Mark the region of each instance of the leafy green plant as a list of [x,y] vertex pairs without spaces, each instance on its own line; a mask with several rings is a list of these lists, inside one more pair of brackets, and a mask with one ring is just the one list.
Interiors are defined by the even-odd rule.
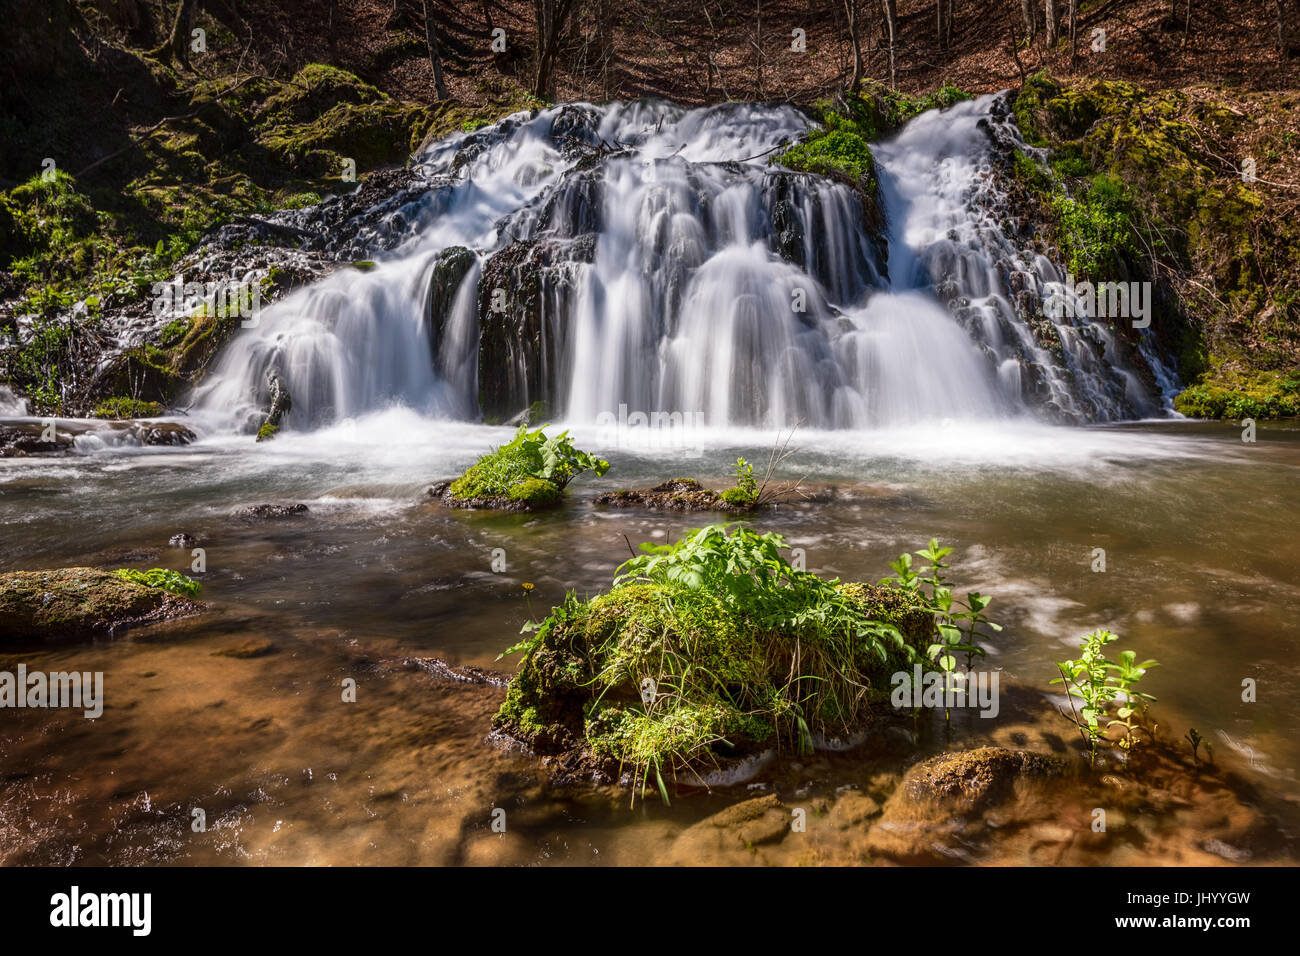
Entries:
[[449,493],[453,499],[467,500],[501,498],[532,504],[547,504],[556,501],[568,483],[588,470],[598,476],[604,475],[610,467],[609,462],[576,448],[567,431],[548,437],[542,428],[529,432],[526,425],[521,425],[512,440],[480,459],[449,487]]
[[640,553],[618,567],[611,590],[584,602],[571,594],[542,621],[524,624],[524,638],[505,653],[524,653],[523,663],[498,716],[498,724],[535,743],[580,736],[593,754],[631,765],[643,795],[653,780],[666,799],[665,777],[774,740],[803,754],[812,748],[816,733],[843,733],[858,725],[868,701],[887,699],[888,675],[917,661],[933,626],[932,617],[908,590],[827,580],[793,566],[783,537],[732,525],[710,525],[669,544],[641,544]]
[[758,483],[754,476],[754,469],[752,464],[742,457],[737,459],[735,469],[736,486],[722,491],[721,497],[727,503],[737,507],[749,507],[757,501],[759,493]]
[[[1061,684],[1066,691],[1071,713],[1068,718],[1077,726],[1089,750],[1090,762],[1095,764],[1098,744],[1114,726],[1122,727],[1124,733],[1117,742],[1122,749],[1129,751],[1140,742],[1137,732],[1153,696],[1137,690],[1136,686],[1149,669],[1159,665],[1153,658],[1138,664],[1135,651],[1122,651],[1117,661],[1106,658],[1105,647],[1119,639],[1109,630],[1097,630],[1083,637],[1079,658],[1060,662],[1056,665],[1061,676],[1052,680],[1052,684]],[[1112,706],[1116,715],[1109,719]]]
[[991,621],[984,613],[992,599],[977,592],[968,592],[966,602],[954,602],[951,585],[943,573],[951,566],[943,560],[953,553],[953,548],[941,546],[938,540],[932,538],[925,549],[914,553],[929,564],[917,570],[913,568],[913,553],[901,554],[890,566],[896,574],[881,581],[911,592],[934,616],[934,638],[927,646],[925,656],[944,676],[947,684],[959,676],[958,655],[965,654],[966,672],[970,671],[974,658],[987,656],[979,641],[990,636],[989,631],[1002,631],[1001,626]]
[[187,597],[196,597],[201,589],[201,583],[174,570],[155,568],[145,571],[130,569],[120,569],[113,571],[114,575],[129,582],[162,589],[177,595]]
[[1068,266],[1075,276],[1101,277],[1111,274],[1119,274],[1117,258],[1125,254],[1136,254],[1137,243],[1131,220],[1131,211],[1123,183],[1102,173],[1089,180],[1074,197],[1059,188],[1051,195],[1051,204],[1059,222],[1062,243],[1068,254]]

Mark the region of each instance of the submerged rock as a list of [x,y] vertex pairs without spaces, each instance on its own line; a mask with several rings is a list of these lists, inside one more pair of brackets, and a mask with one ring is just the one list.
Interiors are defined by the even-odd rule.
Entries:
[[274,520],[301,516],[310,513],[307,505],[300,503],[285,505],[264,503],[239,509],[234,513],[235,517],[265,520]]
[[196,613],[203,606],[159,588],[123,580],[111,572],[93,568],[66,568],[0,573],[0,642],[42,641],[111,634],[121,629]]
[[997,747],[985,747],[974,750],[943,754],[929,759],[913,767],[904,778],[902,788],[910,799],[935,801],[946,809],[965,814],[978,812],[1011,796],[1017,783],[1026,780],[1041,780],[1065,776],[1072,768],[1064,758],[1028,751],[1012,751]]

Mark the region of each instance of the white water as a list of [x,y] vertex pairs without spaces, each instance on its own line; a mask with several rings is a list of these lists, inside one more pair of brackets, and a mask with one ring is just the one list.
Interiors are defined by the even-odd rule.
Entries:
[[[347,269],[262,311],[258,325],[237,336],[194,404],[223,431],[255,427],[267,400],[267,375],[276,369],[294,400],[287,426],[302,431],[398,405],[438,419],[477,420],[483,411],[502,417],[544,399],[556,418],[587,426],[620,409],[677,413],[712,426],[883,428],[959,420],[1027,419],[1105,421],[1160,414],[1161,404],[1122,363],[1110,330],[1087,319],[1055,319],[1059,359],[1042,347],[1012,305],[1006,275],[1011,270],[1039,301],[1059,287],[1060,273],[1051,261],[1008,240],[996,225],[988,140],[978,124],[989,117],[992,96],[916,118],[892,140],[875,145],[882,204],[889,224],[887,263],[878,260],[857,199],[847,187],[769,167],[767,153],[808,126],[795,109],[734,104],[687,112],[664,103],[562,107],[441,142],[418,160],[433,183],[411,236],[369,273]],[[511,274],[520,286],[532,280],[542,289],[533,304],[502,315],[479,311],[490,256],[516,241],[535,242],[552,256],[548,265],[526,263]],[[429,280],[440,252],[465,245],[478,256],[443,315],[430,316]],[[584,172],[574,142],[612,147],[593,172]],[[480,387],[490,377],[508,381],[497,409],[480,409]],[[1172,380],[1149,345],[1143,351],[1162,385]],[[480,339],[494,322],[507,327],[483,340],[496,351],[480,351]],[[587,254],[573,241],[594,232]]]

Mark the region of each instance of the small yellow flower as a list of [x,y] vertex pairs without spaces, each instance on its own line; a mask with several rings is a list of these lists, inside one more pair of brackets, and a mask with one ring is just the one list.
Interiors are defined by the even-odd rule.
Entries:
[[523,582],[522,586],[526,592],[531,592],[534,588],[534,584],[530,582]]

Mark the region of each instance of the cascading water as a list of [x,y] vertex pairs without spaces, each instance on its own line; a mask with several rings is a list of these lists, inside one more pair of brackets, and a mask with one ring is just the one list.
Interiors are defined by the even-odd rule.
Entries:
[[265,404],[268,378],[274,371],[294,400],[287,424],[300,429],[398,404],[438,417],[504,419],[542,400],[556,419],[589,424],[621,408],[686,416],[715,425],[885,427],[948,419],[1035,416],[1077,422],[1142,417],[1162,410],[1158,385],[1173,381],[1148,341],[1133,347],[1099,320],[1045,317],[1042,304],[1063,286],[1053,261],[1009,235],[997,185],[994,131],[1017,138],[1001,100],[991,96],[920,116],[890,140],[875,144],[880,204],[845,185],[769,164],[774,149],[806,130],[808,120],[792,107],[733,104],[688,111],[663,103],[563,106],[441,141],[418,159],[430,187],[418,201],[392,213],[408,232],[370,271],[347,269],[268,308],[232,344],[196,403],[247,428]]

